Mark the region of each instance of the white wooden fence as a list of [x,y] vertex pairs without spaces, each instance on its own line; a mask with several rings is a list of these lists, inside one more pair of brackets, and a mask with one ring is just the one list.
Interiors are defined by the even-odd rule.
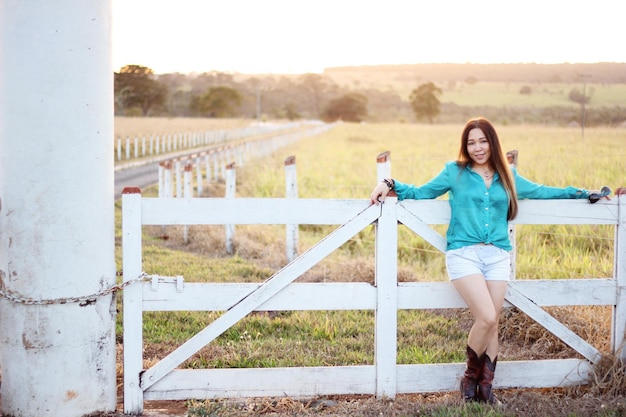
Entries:
[[[124,413],[141,414],[144,400],[171,400],[279,396],[302,397],[336,394],[366,394],[392,398],[401,393],[449,391],[458,389],[458,380],[465,367],[460,363],[400,365],[396,363],[397,309],[434,309],[465,308],[464,303],[449,282],[397,282],[397,226],[402,223],[441,251],[445,250],[445,238],[429,226],[449,222],[449,202],[441,200],[402,201],[391,198],[382,206],[372,206],[365,200],[271,198],[259,199],[143,198],[138,188],[127,188],[123,195],[123,273],[125,282],[132,281],[123,294],[124,358]],[[612,351],[626,357],[623,347],[626,326],[626,197],[591,204],[584,200],[555,200],[521,201],[516,224],[599,224],[616,226],[614,272],[613,278],[515,280],[510,282],[506,296],[507,306],[516,306],[579,353],[582,358],[527,361],[501,361],[494,383],[495,388],[529,388],[566,386],[586,382],[593,365],[600,357],[600,351],[544,311],[541,306],[601,305],[613,307]],[[269,310],[348,310],[352,309],[376,311],[374,365],[245,369],[178,369],[179,365],[251,312]],[[148,282],[142,278],[142,225],[181,225],[186,224],[210,225],[229,224],[335,224],[340,226],[314,246],[299,256],[263,283],[186,283],[182,277],[159,277],[153,274]],[[143,311],[223,311],[220,317],[149,369],[143,369],[142,315]],[[293,283],[297,278],[364,228],[374,224],[376,228],[375,285],[361,282]]]
[[185,171],[193,171],[188,165],[194,165],[196,176],[195,182],[197,195],[202,195],[204,183],[216,182],[220,179],[226,179],[226,173],[229,166],[233,167],[232,163],[241,166],[253,158],[259,158],[273,153],[279,149],[306,137],[317,135],[332,128],[336,124],[315,124],[306,129],[274,136],[248,140],[240,143],[226,144],[212,148],[208,150],[187,156],[169,159],[160,163],[159,171],[158,192],[159,196],[164,198],[175,197],[189,197],[190,195],[183,192],[185,183],[194,178],[189,177],[188,181],[183,178]]
[[240,128],[232,129],[169,133],[136,136],[132,137],[118,137],[116,142],[116,161],[136,159],[141,157],[165,154],[176,151],[214,145],[265,134],[296,129],[312,125],[322,125],[321,121],[301,121],[292,123],[276,124],[256,124]]

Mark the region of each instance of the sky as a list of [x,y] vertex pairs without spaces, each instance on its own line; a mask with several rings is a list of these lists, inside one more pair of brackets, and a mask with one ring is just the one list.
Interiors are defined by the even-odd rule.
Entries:
[[129,64],[148,66],[157,74],[219,71],[249,74],[288,74],[321,73],[325,68],[347,66],[431,63],[557,63],[626,62],[626,27],[624,23],[626,0],[614,0],[330,0],[113,0],[112,32],[114,72]]

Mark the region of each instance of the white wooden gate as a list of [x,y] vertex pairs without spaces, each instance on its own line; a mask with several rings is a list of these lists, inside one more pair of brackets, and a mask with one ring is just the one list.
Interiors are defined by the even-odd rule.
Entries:
[[[383,206],[371,206],[364,200],[300,199],[184,199],[143,198],[139,189],[128,188],[123,194],[123,263],[124,281],[136,281],[126,287],[123,296],[124,354],[124,413],[141,414],[144,400],[168,400],[278,396],[302,397],[335,394],[369,394],[393,398],[397,393],[455,391],[464,368],[462,363],[400,365],[396,363],[397,309],[465,308],[465,304],[449,282],[397,283],[397,224],[401,222],[441,251],[445,250],[445,238],[433,230],[429,225],[448,224],[450,212],[447,200],[402,201],[390,197]],[[496,388],[530,388],[563,386],[584,383],[601,352],[542,310],[541,306],[600,305],[613,306],[612,350],[626,357],[622,349],[626,327],[626,264],[625,197],[592,204],[582,200],[521,201],[517,224],[607,224],[616,226],[614,278],[512,280],[506,295],[507,306],[515,306],[537,321],[579,353],[584,358],[499,362],[499,374],[507,377],[493,381]],[[152,277],[151,281],[142,281],[142,225],[182,225],[187,224],[207,225],[240,224],[339,224],[337,229],[261,284],[187,283],[181,279]],[[252,311],[274,310],[351,310],[375,310],[375,353],[373,365],[244,369],[178,369],[179,365]],[[142,311],[225,311],[219,318],[150,368],[144,370],[142,364]],[[292,283],[301,275],[361,230],[372,224],[376,227],[375,286],[362,282],[310,283]]]

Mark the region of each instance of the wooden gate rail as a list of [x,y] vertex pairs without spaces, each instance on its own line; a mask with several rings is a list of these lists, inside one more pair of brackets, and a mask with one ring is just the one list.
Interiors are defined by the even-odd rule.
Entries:
[[[124,281],[131,280],[142,272],[141,225],[305,224],[340,225],[337,229],[262,283],[189,283],[175,277],[153,277],[152,281],[129,285],[124,292],[124,411],[128,414],[141,414],[144,400],[168,400],[278,396],[303,397],[336,394],[367,394],[391,398],[400,393],[450,391],[458,388],[458,379],[465,368],[462,363],[397,365],[397,309],[466,308],[465,304],[449,282],[397,282],[397,226],[399,222],[417,233],[439,250],[445,250],[445,239],[429,226],[449,222],[449,206],[445,200],[398,201],[390,197],[384,205],[374,206],[363,200],[287,199],[170,199],[142,198],[139,189],[126,189],[123,198],[123,259]],[[585,383],[601,352],[542,310],[544,306],[597,305],[613,307],[612,351],[626,358],[623,346],[626,326],[626,241],[624,205],[625,197],[591,205],[587,201],[571,200],[520,201],[520,213],[514,224],[603,224],[616,226],[614,278],[514,280],[510,282],[505,306],[516,306],[578,352],[582,358],[499,362],[499,371],[494,382],[496,388],[530,388],[563,386]],[[376,313],[374,365],[190,370],[176,367],[251,311],[278,310],[354,310],[372,310]],[[142,369],[142,312],[147,311],[224,311],[219,318],[148,370]],[[375,286],[365,282],[293,283],[295,279],[364,228],[372,224],[376,227]]]

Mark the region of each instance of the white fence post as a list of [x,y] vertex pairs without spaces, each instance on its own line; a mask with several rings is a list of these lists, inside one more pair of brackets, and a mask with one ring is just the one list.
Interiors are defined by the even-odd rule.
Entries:
[[196,178],[197,196],[201,198],[203,191],[203,181],[202,170],[201,155],[197,155],[195,158],[196,172]]
[[[235,198],[236,194],[236,176],[235,163],[231,163],[226,166],[226,181],[225,198]],[[234,236],[235,230],[235,224],[225,224],[226,240],[226,250],[228,254],[232,254],[233,250],[232,241]]]
[[[511,262],[510,279],[513,280],[516,278],[516,266],[517,256],[516,233],[516,225],[510,222],[509,221],[508,228],[509,238],[513,248],[510,252],[511,258]],[[518,157],[518,150],[513,150],[506,153],[507,160],[510,166],[517,169]]]
[[213,164],[213,172],[214,170],[213,177],[216,183],[217,182],[219,178],[219,150],[211,151],[211,155]]
[[220,164],[221,178],[226,179],[226,173],[228,162],[228,153],[227,148],[222,148],[219,153],[220,159]]
[[618,201],[618,222],[615,233],[615,257],[614,261],[615,265],[614,275],[616,280],[618,294],[621,294],[617,301],[613,315],[614,328],[612,332],[613,336],[612,347],[613,353],[618,354],[623,361],[626,361],[626,296],[624,289],[626,286],[626,188],[618,188],[616,191],[616,197]]
[[[140,375],[143,369],[143,350],[142,287],[141,282],[137,282],[126,287],[123,294],[124,362],[124,414],[141,414],[143,410],[143,391],[140,385]],[[128,187],[123,190],[122,197],[122,219],[123,281],[127,282],[139,277],[142,272],[142,233],[141,210],[142,198],[141,191],[134,187]]]
[[391,170],[390,151],[386,151],[381,153],[377,156],[377,182],[379,182],[386,178],[391,178]]
[[158,168],[158,198],[162,198],[163,197],[164,185],[164,162],[160,162]]
[[207,152],[203,154],[205,155],[204,156],[205,171],[206,181],[208,185],[211,181],[210,159],[210,152]]
[[172,170],[172,161],[165,161],[163,164],[164,172],[164,176],[163,181],[164,191],[161,197],[168,198],[173,197]]
[[[193,170],[193,164],[189,161],[184,168],[184,195],[183,193],[184,198],[193,198],[192,176]],[[183,231],[183,240],[185,244],[189,243],[189,237],[188,235],[189,225],[185,224]]]
[[126,139],[126,147],[125,152],[126,156],[126,160],[129,160],[130,158],[130,147],[131,149],[130,143],[130,139],[128,136]]
[[376,394],[378,398],[395,398],[397,387],[396,363],[397,347],[397,243],[398,236],[397,228],[397,218],[395,212],[397,198],[387,197],[382,205],[381,215],[375,225],[376,236],[375,247],[376,252],[375,275],[375,284],[377,288],[377,303],[375,327],[375,355],[376,377]]
[[[294,199],[298,197],[296,166],[296,156],[290,156],[285,159],[284,164],[286,183],[286,198]],[[287,261],[291,262],[297,257],[298,251],[299,225],[295,224],[286,224],[286,253]]]
[[121,161],[122,155],[122,142],[121,138],[118,138],[117,143],[117,157],[118,161]]
[[182,162],[179,158],[175,159],[174,163],[175,179],[176,197],[181,197],[182,195],[183,190],[182,171]]

